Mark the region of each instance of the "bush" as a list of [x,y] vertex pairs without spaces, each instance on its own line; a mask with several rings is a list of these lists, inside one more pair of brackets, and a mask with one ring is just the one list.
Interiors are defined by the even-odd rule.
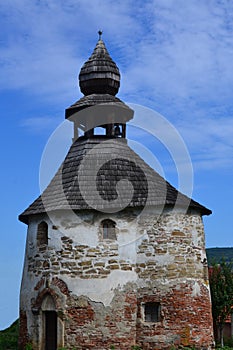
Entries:
[[0,331],[0,350],[17,350],[18,348],[18,340],[19,324],[19,320],[16,320],[11,326],[6,329],[2,331]]

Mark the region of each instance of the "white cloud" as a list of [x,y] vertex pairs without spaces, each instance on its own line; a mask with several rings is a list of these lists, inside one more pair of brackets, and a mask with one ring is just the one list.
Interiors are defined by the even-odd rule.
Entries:
[[179,125],[178,128],[188,147],[192,156],[192,160],[196,170],[205,168],[206,169],[214,169],[216,170],[223,167],[232,168],[233,164],[233,137],[232,139],[233,131],[233,118],[223,117],[216,118],[203,118],[195,121],[192,126],[187,122]]
[[[120,93],[123,99],[150,106],[162,113],[178,127],[191,151],[194,162],[208,166],[216,164],[231,164],[231,136],[233,119],[232,115],[233,65],[233,27],[231,19],[233,15],[233,3],[226,0],[174,0],[134,1],[130,0],[114,1],[93,0],[90,5],[84,0],[46,0],[42,1],[30,0],[2,0],[0,4],[0,14],[2,19],[1,44],[0,48],[1,74],[0,89],[20,89],[31,95],[46,99],[53,103],[64,101],[65,105],[79,98],[80,94],[77,87],[76,77],[81,66],[91,53],[97,39],[97,29],[104,29],[103,38],[111,55],[120,67],[122,74],[122,87]],[[33,117],[33,121],[27,120],[28,126],[38,121]]]
[[7,2],[3,0],[0,5],[0,13],[3,19],[5,29],[1,32],[3,44],[0,49],[1,65],[2,69],[1,78],[1,89],[25,89],[35,94],[44,95],[48,94],[50,98],[57,99],[74,93],[70,92],[76,84],[76,78],[82,64],[87,58],[87,51],[90,55],[97,38],[97,30],[103,26],[107,36],[116,39],[116,43],[121,40],[121,33],[128,28],[137,27],[134,18],[124,13],[129,11],[126,1],[119,6],[113,1],[106,2],[102,1],[92,1],[91,6],[87,6],[86,1],[75,1],[69,0],[65,2],[52,0],[43,2],[26,0],[18,1],[9,0]]
[[211,1],[212,7],[205,1],[163,1],[154,1],[153,11],[154,10],[153,25],[147,37],[142,39],[139,45],[136,46],[137,54],[130,67],[128,67],[127,78],[130,82],[129,88],[132,92],[135,86],[139,86],[142,90],[150,87],[151,91],[155,98],[170,96],[177,98],[196,98],[200,101],[214,101],[217,99],[225,99],[230,97],[230,92],[225,88],[233,85],[232,64],[233,45],[232,36],[232,28],[228,28],[228,11],[232,11],[233,4],[229,4],[227,8],[223,6],[226,2],[221,5],[216,1]]
[[89,7],[85,1],[77,1],[69,0],[65,2],[52,0],[40,2],[27,0],[17,1],[2,1],[0,6],[1,12],[7,13],[7,29],[1,34],[8,39],[1,49],[1,58],[5,73],[2,80],[2,85],[6,87],[27,88],[32,89],[38,93],[48,93],[53,94],[54,98],[67,92],[75,80],[75,76],[83,62],[87,59],[86,52],[91,52],[96,32],[99,27],[104,27],[104,37],[120,66],[125,77],[123,93],[130,95],[144,91],[155,98],[170,96],[177,98],[188,98],[192,97],[207,100],[221,97],[226,99],[230,95],[225,85],[233,86],[232,65],[233,46],[232,41],[232,30],[229,26],[230,13],[233,12],[233,5],[225,1],[219,2],[215,0],[210,3],[206,1],[181,0],[175,1],[163,0],[147,1],[142,5],[140,1],[92,1]]

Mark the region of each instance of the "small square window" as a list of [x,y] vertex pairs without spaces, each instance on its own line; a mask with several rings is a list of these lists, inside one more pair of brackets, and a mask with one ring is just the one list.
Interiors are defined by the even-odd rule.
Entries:
[[144,318],[145,322],[159,322],[160,320],[160,303],[156,302],[148,302],[144,304]]

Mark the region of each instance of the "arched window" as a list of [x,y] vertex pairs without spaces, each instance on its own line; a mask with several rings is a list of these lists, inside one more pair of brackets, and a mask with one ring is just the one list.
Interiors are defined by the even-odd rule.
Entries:
[[46,222],[42,221],[39,225],[38,223],[37,232],[37,245],[39,246],[48,245],[48,224]]
[[104,219],[106,220],[103,220],[101,224],[102,224],[102,233],[103,239],[107,239],[116,240],[116,234],[115,229],[116,223],[113,221],[109,219]]

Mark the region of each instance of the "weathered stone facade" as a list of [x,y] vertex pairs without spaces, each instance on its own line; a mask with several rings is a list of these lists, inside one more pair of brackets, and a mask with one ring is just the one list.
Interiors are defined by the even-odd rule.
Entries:
[[[27,337],[22,337],[22,342],[32,341],[36,350],[45,349],[39,339],[44,337],[41,333],[43,318],[42,302],[48,294],[54,299],[54,308],[57,313],[61,330],[60,346],[65,345],[69,349],[109,349],[111,345],[124,350],[129,349],[136,343],[144,349],[170,349],[172,345],[192,345],[202,348],[210,348],[213,342],[211,312],[205,250],[202,218],[197,212],[185,214],[168,210],[161,215],[137,216],[137,211],[131,211],[108,216],[116,222],[116,241],[103,240],[101,232],[101,222],[106,216],[92,212],[86,213],[84,222],[78,214],[76,222],[70,220],[69,213],[65,212],[49,217],[39,216],[29,224],[24,274],[21,295],[21,312],[27,317]],[[143,305],[147,302],[155,302],[160,304],[160,320],[156,322],[144,322]],[[48,246],[37,246],[37,228],[41,221],[46,221],[48,225]]]

